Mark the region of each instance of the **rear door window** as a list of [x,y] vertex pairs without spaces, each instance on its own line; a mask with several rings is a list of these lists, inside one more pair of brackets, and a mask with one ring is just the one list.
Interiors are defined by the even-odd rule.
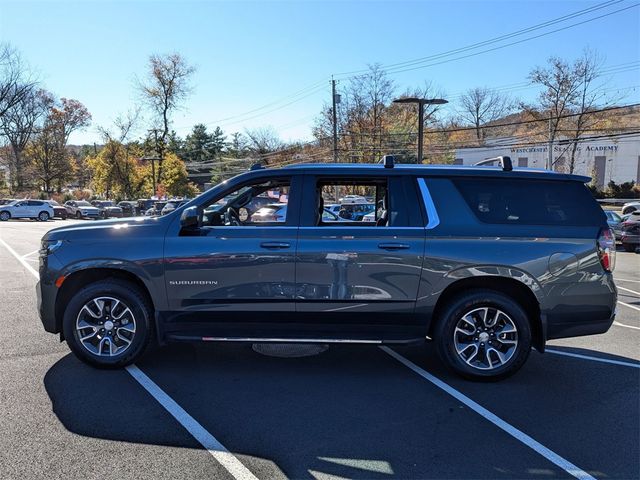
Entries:
[[607,220],[605,214],[584,185],[573,181],[551,181],[520,179],[473,178],[465,178],[453,179],[453,182],[474,214],[481,222],[493,224],[556,225],[587,226],[599,224]]

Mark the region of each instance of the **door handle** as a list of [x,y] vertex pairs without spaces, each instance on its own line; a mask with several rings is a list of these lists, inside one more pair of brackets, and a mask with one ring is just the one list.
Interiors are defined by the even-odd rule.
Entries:
[[379,245],[378,243],[378,248],[388,250],[392,250],[409,249],[410,245],[409,244],[397,243],[380,243]]
[[263,248],[272,249],[283,249],[290,248],[290,243],[284,242],[263,242],[259,245]]

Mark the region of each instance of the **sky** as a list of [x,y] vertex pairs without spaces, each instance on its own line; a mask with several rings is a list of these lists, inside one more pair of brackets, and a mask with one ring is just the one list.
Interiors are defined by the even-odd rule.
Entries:
[[[454,113],[457,95],[472,87],[504,88],[505,92],[524,101],[534,100],[537,90],[525,84],[529,71],[553,55],[573,61],[587,48],[597,51],[610,73],[603,78],[608,91],[630,103],[640,102],[640,8],[638,0],[592,1],[334,1],[151,1],[11,2],[0,0],[0,40],[16,47],[38,75],[44,87],[61,97],[74,98],[85,104],[93,116],[93,124],[84,131],[75,133],[70,140],[74,144],[101,142],[97,127],[110,127],[116,117],[141,104],[136,89],[136,78],[144,78],[149,55],[178,52],[197,68],[192,80],[193,92],[173,119],[173,128],[184,137],[195,123],[221,127],[227,133],[272,126],[284,140],[309,140],[314,119],[331,98],[330,81],[333,74],[341,86],[349,82],[349,72],[358,72],[377,62],[384,67],[466,47],[592,7],[604,5],[598,10],[492,44],[414,65],[408,71],[389,73],[399,92],[431,82],[452,102],[446,107]],[[480,52],[513,42],[520,43],[480,54]],[[555,30],[559,31],[523,42],[519,41]],[[148,125],[141,123],[138,134],[143,135]]]

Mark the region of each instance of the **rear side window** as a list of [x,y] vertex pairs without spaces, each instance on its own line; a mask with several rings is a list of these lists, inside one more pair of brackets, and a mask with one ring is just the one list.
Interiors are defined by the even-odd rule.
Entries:
[[497,179],[476,177],[453,179],[454,183],[477,218],[484,223],[498,224],[591,226],[600,224],[606,220],[605,214],[584,185],[573,181],[547,181],[520,179]]

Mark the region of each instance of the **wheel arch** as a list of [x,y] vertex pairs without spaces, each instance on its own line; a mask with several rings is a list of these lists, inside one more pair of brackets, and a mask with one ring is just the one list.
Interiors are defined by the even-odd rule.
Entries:
[[154,302],[148,286],[141,277],[126,269],[104,266],[79,269],[72,272],[65,276],[65,278],[56,296],[55,307],[55,315],[56,327],[59,332],[62,332],[62,319],[64,315],[64,309],[76,291],[83,286],[103,280],[111,280],[116,279],[130,282],[138,287],[154,311],[157,310],[156,302]]
[[457,280],[450,284],[442,291],[434,308],[433,315],[434,321],[430,322],[428,334],[432,339],[442,312],[453,298],[460,293],[473,289],[492,290],[504,294],[512,298],[522,306],[526,313],[531,327],[532,335],[532,344],[540,352],[544,351],[546,336],[546,327],[544,318],[541,314],[540,300],[531,288],[521,281],[513,278],[501,276],[474,276]]

